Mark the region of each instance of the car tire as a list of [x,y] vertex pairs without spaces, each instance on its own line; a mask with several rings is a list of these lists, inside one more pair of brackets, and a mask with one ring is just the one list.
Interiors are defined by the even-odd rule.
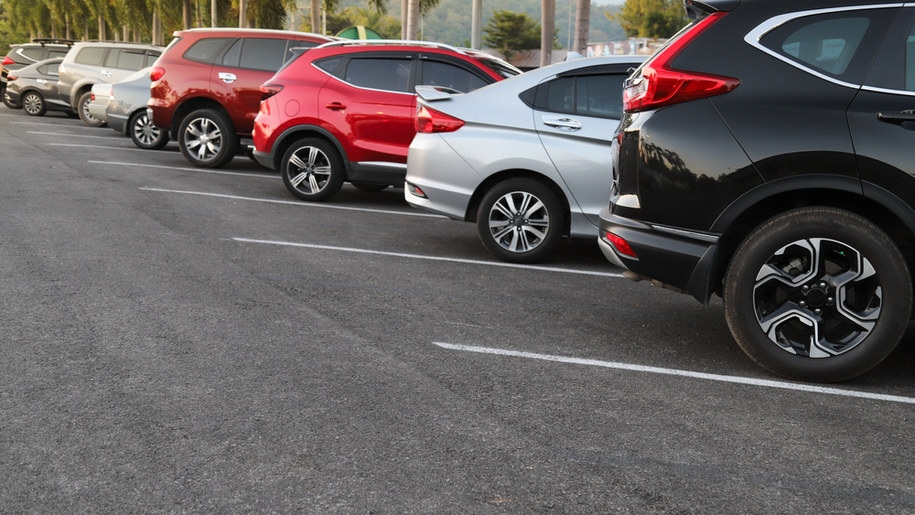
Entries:
[[874,223],[856,214],[839,209],[811,207],[792,210],[772,218],[751,232],[738,247],[726,272],[724,286],[724,311],[730,330],[741,349],[758,364],[776,374],[792,379],[823,382],[841,381],[863,374],[881,362],[895,347],[905,331],[912,313],[913,293],[910,271],[902,254],[892,239]]
[[91,91],[85,91],[79,98],[77,102],[77,113],[84,124],[91,127],[98,127],[103,126],[104,122],[92,116],[89,112],[89,104],[91,101]]
[[221,112],[213,109],[201,109],[192,112],[182,119],[178,132],[178,141],[181,152],[189,162],[198,167],[219,168],[230,162],[235,156],[238,146],[238,137],[231,122],[227,116]]
[[358,189],[362,191],[371,192],[379,192],[387,188],[390,185],[368,183],[359,181],[354,181],[350,183]]
[[334,145],[326,140],[318,138],[305,138],[294,143],[286,150],[281,161],[280,170],[284,183],[289,191],[297,198],[308,201],[323,201],[328,199],[339,191],[344,181],[345,172],[343,162]]
[[135,145],[139,148],[149,150],[157,150],[162,148],[168,143],[169,139],[168,131],[154,126],[149,119],[146,110],[140,110],[132,115],[129,119],[127,127],[129,136]]
[[40,94],[33,91],[31,91],[22,96],[22,108],[29,116],[43,116],[46,111],[46,105],[43,98]]
[[566,216],[560,200],[552,190],[541,182],[528,178],[513,178],[497,184],[486,193],[482,200],[477,213],[477,225],[480,238],[489,251],[504,261],[520,263],[540,262],[556,249],[562,237],[562,233],[566,223]]

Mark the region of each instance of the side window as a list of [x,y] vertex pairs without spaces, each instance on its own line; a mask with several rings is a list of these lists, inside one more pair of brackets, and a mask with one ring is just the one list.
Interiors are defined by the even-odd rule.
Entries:
[[576,112],[597,117],[607,117],[617,119],[622,118],[622,84],[626,76],[625,74],[583,75],[577,78],[576,93]]
[[344,76],[345,81],[356,86],[367,88],[390,91],[408,92],[412,59],[384,58],[354,58],[349,61]]
[[860,83],[875,54],[877,46],[897,10],[885,9],[862,9],[810,15],[791,20],[774,29],[760,39],[760,43],[772,51],[811,70],[851,82]]
[[22,48],[19,53],[33,62],[36,62],[43,59],[43,55],[44,53],[43,49],[36,47],[29,48]]
[[59,63],[50,63],[39,68],[39,72],[46,75],[57,76],[59,75]]
[[118,53],[118,58],[116,66],[117,68],[135,71],[139,70],[144,67],[145,59],[145,52],[142,50],[120,50]]
[[448,63],[439,61],[423,59],[421,62],[421,84],[426,85],[444,86],[450,88],[463,92],[468,92],[484,86],[488,83],[475,74],[461,67]]
[[65,57],[66,55],[69,51],[68,49],[60,49],[62,50],[54,49],[50,49],[49,52],[48,58]]
[[324,59],[314,62],[315,66],[329,74],[341,79],[344,78],[346,60],[342,56],[337,56]]
[[255,38],[245,38],[239,62],[239,66],[243,68],[267,71],[277,71],[283,66],[286,47],[286,39]]
[[877,58],[872,66],[865,83],[868,86],[896,91],[915,91],[915,7],[908,7],[900,10],[900,14],[890,27],[885,33],[885,40]]
[[205,38],[196,42],[184,53],[183,57],[188,60],[209,64],[214,64],[217,57],[223,48],[231,42],[235,38]]
[[242,43],[243,39],[239,39],[233,43],[225,53],[222,60],[222,65],[226,66],[237,67],[241,53]]
[[161,53],[160,51],[155,51],[149,50],[151,51],[147,51],[146,56],[144,68],[147,67],[152,66],[159,57],[160,57]]
[[75,58],[75,62],[81,64],[100,66],[102,65],[107,54],[107,49],[99,47],[89,47],[81,49]]
[[535,108],[552,112],[569,113],[574,113],[575,82],[573,77],[561,77],[542,85],[538,87],[535,102]]

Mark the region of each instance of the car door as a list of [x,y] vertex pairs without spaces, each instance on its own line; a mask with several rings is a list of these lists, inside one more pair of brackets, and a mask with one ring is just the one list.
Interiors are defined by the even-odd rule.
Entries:
[[622,84],[631,65],[616,64],[591,67],[560,75],[538,86],[534,96],[533,122],[542,143],[566,187],[590,223],[597,226],[599,222],[599,212],[607,203],[610,196],[611,174],[610,140],[622,114]]
[[413,119],[416,104],[415,95],[412,91],[414,52],[391,51],[358,53],[351,55],[342,70],[326,83],[319,93],[318,110],[326,129],[333,133],[343,146],[352,167],[357,170],[368,167],[385,167],[389,163],[405,164],[407,151],[414,134]]
[[210,80],[211,92],[216,100],[231,114],[233,123],[239,135],[250,135],[253,130],[254,119],[258,112],[261,98],[260,85],[269,80],[283,64],[287,43],[287,39],[254,37],[244,37],[236,40],[224,53],[221,60],[212,67]]
[[859,172],[867,195],[871,186],[875,184],[908,202],[915,209],[915,162],[912,158],[912,149],[915,145],[915,7],[902,8],[887,34],[883,46],[874,63],[862,89],[858,93],[849,107],[847,115],[855,150]]

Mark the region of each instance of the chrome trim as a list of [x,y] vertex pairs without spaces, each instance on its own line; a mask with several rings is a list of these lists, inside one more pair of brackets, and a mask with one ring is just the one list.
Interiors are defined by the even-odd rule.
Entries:
[[625,194],[616,196],[610,199],[610,203],[623,207],[633,209],[640,209],[640,201],[638,195],[632,194]]
[[653,230],[678,236],[697,240],[709,243],[715,244],[719,241],[719,236],[710,234],[686,230],[651,224],[650,226]]
[[802,17],[827,13],[904,7],[906,3],[891,3],[889,4],[861,5],[799,11],[784,14],[771,18],[757,26],[747,34],[744,39],[747,44],[783,62],[817,77],[837,85],[854,89],[860,89],[863,85],[845,82],[824,74],[793,60],[789,59],[759,43],[761,38],[773,30],[786,23]]
[[366,161],[364,162],[356,162],[355,164],[362,166],[383,167],[387,167],[400,169],[407,170],[407,164],[403,163],[397,163],[381,161]]

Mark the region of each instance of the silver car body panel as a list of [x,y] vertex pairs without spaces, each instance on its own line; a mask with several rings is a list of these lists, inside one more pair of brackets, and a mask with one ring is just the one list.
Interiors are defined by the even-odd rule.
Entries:
[[428,95],[439,100],[424,99],[422,89],[418,89],[420,104],[464,121],[464,126],[452,133],[417,133],[409,149],[406,181],[420,188],[427,196],[423,198],[410,193],[410,188],[405,188],[405,198],[412,206],[461,220],[471,220],[474,214],[468,212],[472,197],[488,178],[501,174],[536,175],[553,183],[564,195],[570,211],[570,236],[593,237],[597,235],[598,213],[609,201],[611,180],[610,141],[619,120],[534,110],[518,98],[521,93],[561,74],[582,68],[611,64],[631,64],[634,68],[645,58],[637,56],[616,56],[573,60],[531,71],[466,94],[444,95],[440,92]]
[[140,110],[145,111],[150,97],[150,89],[151,81],[149,77],[150,66],[132,74],[122,81],[112,84],[111,89],[111,97],[107,105],[106,114],[109,127],[118,132],[127,135],[128,131],[127,122],[132,115]]

